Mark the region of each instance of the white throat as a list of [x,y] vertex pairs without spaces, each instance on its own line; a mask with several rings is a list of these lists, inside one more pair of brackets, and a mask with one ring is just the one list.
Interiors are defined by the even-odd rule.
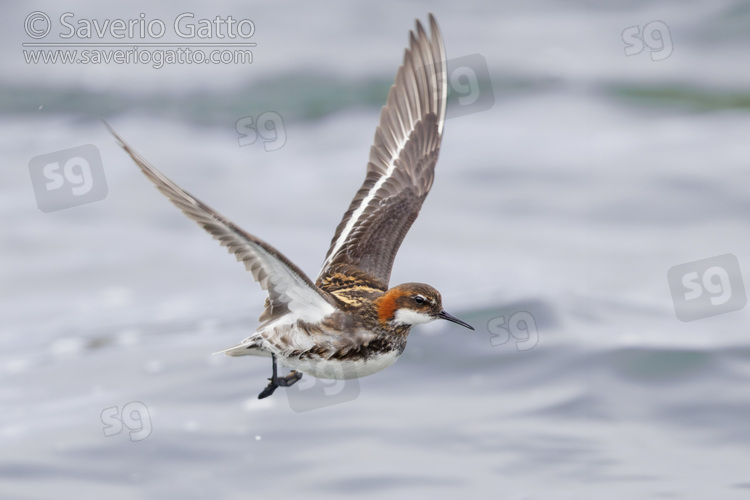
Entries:
[[406,308],[401,308],[396,310],[394,317],[394,322],[397,323],[412,325],[427,323],[433,321],[435,318],[421,312]]

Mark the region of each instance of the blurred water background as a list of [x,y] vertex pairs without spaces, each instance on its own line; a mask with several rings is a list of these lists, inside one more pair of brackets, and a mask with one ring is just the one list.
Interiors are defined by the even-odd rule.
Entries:
[[[247,2],[186,3],[178,9],[137,0],[112,6],[71,1],[5,5],[0,34],[0,155],[0,497],[10,499],[93,498],[384,498],[619,499],[647,498],[738,499],[750,496],[750,333],[747,308],[686,322],[678,320],[666,273],[674,266],[726,254],[736,255],[741,271],[731,275],[734,285],[750,279],[750,90],[750,6],[741,0],[644,2],[534,1],[520,3],[386,2],[363,4]],[[179,184],[247,230],[276,246],[311,276],[316,275],[339,219],[362,181],[374,129],[415,18],[423,19],[434,11],[443,32],[449,59],[479,54],[486,63],[490,83],[481,88],[485,107],[448,119],[434,186],[396,261],[391,283],[422,280],[441,290],[446,310],[475,325],[474,333],[444,322],[415,328],[403,357],[390,369],[352,384],[322,385],[306,378],[297,392],[280,390],[269,400],[255,400],[270,373],[268,360],[211,356],[253,332],[265,296],[234,258],[166,201],[118,147],[99,120],[104,118],[141,153]],[[58,41],[59,15],[70,12],[80,19],[163,19],[168,26],[181,13],[251,19],[256,27],[251,65],[27,64],[23,58],[24,21],[33,9],[47,13],[55,26],[47,41]],[[28,169],[32,157],[91,143],[100,151],[108,190],[104,200],[46,213],[38,208]],[[281,117],[284,144],[259,139],[242,147],[237,121]],[[628,49],[645,32],[643,51],[627,56]]]

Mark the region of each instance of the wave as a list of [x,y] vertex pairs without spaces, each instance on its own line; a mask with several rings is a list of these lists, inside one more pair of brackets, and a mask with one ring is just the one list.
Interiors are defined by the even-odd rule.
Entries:
[[[239,117],[255,115],[267,111],[274,111],[291,121],[314,121],[342,111],[355,109],[377,111],[383,105],[392,82],[392,76],[356,80],[326,75],[293,73],[280,75],[230,90],[204,90],[178,93],[162,89],[149,92],[135,93],[115,89],[108,91],[93,91],[77,86],[67,87],[0,83],[0,104],[8,115],[35,114],[39,112],[74,116],[82,120],[97,120],[127,113],[170,119],[202,126],[213,126],[236,122]],[[492,90],[497,100],[546,94],[568,95],[583,92],[592,93],[621,107],[640,106],[647,108],[658,106],[692,112],[706,112],[726,110],[750,111],[750,92],[743,90],[723,89],[693,86],[677,83],[642,83],[602,82],[582,88],[573,82],[552,78],[529,78],[520,76],[494,75],[492,79]],[[455,92],[449,95],[449,102],[459,97]]]

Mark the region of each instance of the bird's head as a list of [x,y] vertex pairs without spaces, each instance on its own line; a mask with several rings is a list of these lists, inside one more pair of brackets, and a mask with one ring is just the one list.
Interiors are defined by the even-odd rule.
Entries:
[[442,307],[441,295],[438,291],[429,285],[418,283],[405,283],[389,289],[377,302],[377,309],[379,322],[413,326],[417,324],[427,323],[437,319],[444,319],[473,330],[475,329],[467,323],[447,313]]

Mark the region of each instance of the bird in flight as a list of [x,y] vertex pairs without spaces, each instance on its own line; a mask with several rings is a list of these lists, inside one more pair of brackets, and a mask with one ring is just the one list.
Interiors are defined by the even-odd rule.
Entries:
[[[357,193],[337,228],[319,275],[315,282],[274,247],[243,230],[174,183],[149,163],[107,125],[119,144],[163,194],[186,215],[205,229],[234,255],[268,294],[257,330],[237,345],[221,352],[231,356],[253,355],[272,357],[272,377],[258,398],[268,397],[279,387],[290,387],[305,374],[320,378],[349,379],[370,375],[392,365],[404,350],[412,326],[442,318],[473,330],[470,325],[443,310],[440,292],[428,284],[407,283],[388,288],[392,264],[404,237],[415,220],[432,185],[445,119],[447,91],[447,73],[443,40],[434,17],[429,15],[430,37],[418,20],[384,106],[371,148],[365,181]],[[277,360],[292,369],[290,374],[280,377],[277,372]]]

